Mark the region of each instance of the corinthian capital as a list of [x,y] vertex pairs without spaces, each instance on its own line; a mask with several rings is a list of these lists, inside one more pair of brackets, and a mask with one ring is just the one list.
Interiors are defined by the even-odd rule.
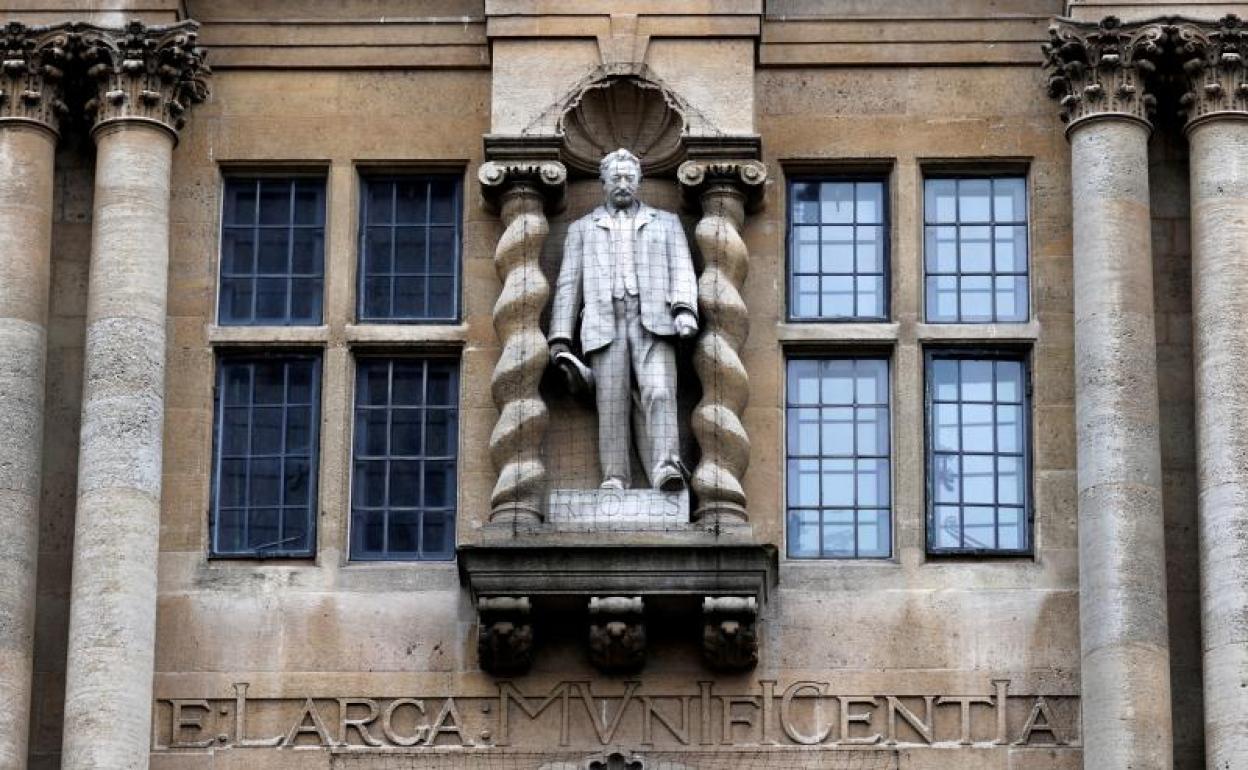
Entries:
[[1115,17],[1110,16],[1095,24],[1059,19],[1049,28],[1050,41],[1042,46],[1046,59],[1045,66],[1050,70],[1049,95],[1059,101],[1062,119],[1071,127],[1083,120],[1108,116],[1128,117],[1147,123],[1156,105],[1156,98],[1147,91],[1149,78],[1157,70],[1157,59],[1163,54],[1169,30],[1168,25],[1158,22],[1124,25]]
[[1186,114],[1189,128],[1198,121],[1220,115],[1248,116],[1248,70],[1245,66],[1245,59],[1248,55],[1248,31],[1240,17],[1229,15],[1214,23],[1205,23],[1184,19],[1175,21],[1173,34],[1177,54],[1182,62],[1188,89],[1181,98],[1181,104]]
[[58,132],[61,119],[68,111],[64,100],[63,86],[71,36],[69,24],[50,26],[28,26],[19,22],[10,22],[0,30],[0,45],[3,49],[0,65],[0,121],[21,121],[41,125],[54,132]]
[[86,111],[96,128],[115,120],[137,120],[158,123],[176,134],[183,126],[190,106],[204,100],[208,94],[207,80],[211,72],[205,61],[205,52],[196,45],[198,22],[186,21],[166,26],[148,26],[136,20],[121,29],[111,29],[84,25],[80,28],[83,41],[82,57],[96,92],[86,105]]

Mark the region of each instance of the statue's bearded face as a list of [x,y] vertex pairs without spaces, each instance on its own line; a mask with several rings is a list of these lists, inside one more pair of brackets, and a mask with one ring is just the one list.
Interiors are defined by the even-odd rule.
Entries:
[[625,159],[611,162],[605,172],[602,180],[607,203],[612,207],[618,209],[629,208],[637,199],[637,192],[641,179],[640,169],[637,164]]

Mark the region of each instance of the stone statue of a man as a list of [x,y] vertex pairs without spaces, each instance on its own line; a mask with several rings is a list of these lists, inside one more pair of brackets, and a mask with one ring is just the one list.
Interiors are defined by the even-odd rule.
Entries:
[[676,366],[673,338],[692,338],[698,331],[696,277],[683,227],[674,214],[647,206],[637,198],[642,169],[638,157],[621,148],[603,157],[599,168],[606,202],[570,226],[555,292],[549,338],[551,357],[569,354],[575,322],[580,314],[582,352],[593,372],[599,427],[599,451],[603,489],[620,489],[629,487],[633,394],[636,390],[637,448],[652,488],[675,492],[685,487],[685,471],[679,456]]

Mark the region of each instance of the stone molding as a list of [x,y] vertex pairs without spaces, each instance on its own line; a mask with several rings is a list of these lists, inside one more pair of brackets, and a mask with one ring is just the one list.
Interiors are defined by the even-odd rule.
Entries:
[[498,476],[491,497],[490,522],[532,523],[541,522],[548,474],[541,449],[550,415],[538,388],[549,357],[547,340],[539,322],[550,295],[550,285],[541,269],[540,258],[549,229],[545,210],[561,202],[568,170],[558,161],[524,158],[488,160],[477,170],[485,202],[500,211],[504,230],[495,248],[494,262],[502,287],[493,312],[495,330],[502,347],[491,381],[491,393],[500,414],[489,439],[489,452]]
[[29,26],[13,20],[0,29],[0,45],[4,46],[0,65],[0,123],[26,123],[39,126],[57,134],[62,120],[70,111],[64,100],[65,79],[75,38],[72,24],[67,23],[49,26]]
[[1148,91],[1150,77],[1155,73],[1169,34],[1169,25],[1163,20],[1125,25],[1116,17],[1109,16],[1095,24],[1057,18],[1049,29],[1050,40],[1042,46],[1050,73],[1048,88],[1050,97],[1059,100],[1062,120],[1067,123],[1067,134],[1081,121],[1109,117],[1133,119],[1151,126],[1150,118],[1156,107],[1156,96]]
[[166,128],[175,135],[185,125],[187,112],[192,105],[206,100],[208,94],[207,79],[211,73],[206,63],[206,52],[197,46],[199,23],[189,20],[170,25],[153,27],[134,20],[121,29],[109,29],[86,25],[81,27],[84,42],[81,54],[88,79],[94,82],[94,94],[87,102],[84,109],[96,132],[112,122],[134,120],[154,123]]
[[1228,15],[1213,24],[1184,19],[1177,20],[1173,27],[1172,35],[1188,88],[1181,98],[1180,105],[1187,119],[1186,131],[1196,124],[1215,117],[1248,117],[1248,68],[1244,65],[1248,54],[1248,28],[1240,18],[1234,15]]
[[694,231],[704,265],[698,280],[699,307],[704,321],[704,331],[697,339],[692,360],[704,392],[691,417],[692,431],[702,452],[690,483],[699,500],[694,519],[724,522],[748,520],[747,505],[742,479],[750,460],[750,442],[742,418],[749,394],[749,376],[739,355],[748,333],[749,313],[741,293],[749,268],[749,252],[741,234],[748,205],[759,202],[768,173],[764,163],[751,159],[692,160],[682,163],[676,175],[686,195],[702,212]]

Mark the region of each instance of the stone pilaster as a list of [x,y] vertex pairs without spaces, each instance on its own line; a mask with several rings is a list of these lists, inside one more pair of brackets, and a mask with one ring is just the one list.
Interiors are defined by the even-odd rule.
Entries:
[[749,251],[741,235],[748,204],[759,199],[767,174],[765,164],[755,160],[690,160],[679,166],[678,178],[687,195],[699,205],[702,214],[694,232],[704,265],[698,281],[699,307],[704,329],[696,344],[693,362],[704,392],[692,415],[692,430],[702,452],[691,483],[698,500],[694,519],[727,523],[747,521],[748,517],[742,478],[749,464],[750,441],[741,418],[748,399],[749,379],[739,354],[749,331],[748,311],[741,293],[749,268]]
[[89,77],[96,81],[96,93],[87,106],[97,147],[82,414],[67,673],[62,768],[147,768],[150,747],[164,404],[164,374],[172,153],[187,105],[206,96],[203,52],[195,47],[197,25],[192,21],[165,27],[148,27],[136,22],[120,30],[80,27]]
[[52,218],[54,157],[60,118],[66,111],[61,84],[65,67],[67,25],[33,28],[13,21],[0,30],[0,180],[0,437],[0,562],[0,767],[25,767],[31,692],[41,477],[46,345]]
[[1174,35],[1189,87],[1182,100],[1188,119],[1186,130],[1190,141],[1193,319],[1195,367],[1205,734],[1208,767],[1233,767],[1248,756],[1248,688],[1243,687],[1248,665],[1248,393],[1243,386],[1248,377],[1248,256],[1248,68],[1248,31],[1237,17],[1229,16],[1216,23],[1177,22]]
[[549,358],[548,343],[540,325],[540,316],[549,298],[550,286],[540,267],[541,250],[550,229],[544,210],[561,199],[567,175],[564,165],[552,160],[491,160],[480,166],[478,177],[487,201],[500,210],[504,230],[495,249],[494,263],[503,286],[493,312],[494,326],[502,348],[490,385],[499,416],[490,438],[489,451],[498,476],[491,498],[491,523],[536,523],[542,520],[547,473],[541,449],[548,422],[548,410],[538,388]]
[[1079,545],[1081,676],[1084,768],[1165,769],[1172,765],[1171,709],[1152,274],[1147,146],[1153,102],[1147,82],[1169,32],[1161,23],[1124,27],[1110,17],[1096,26],[1059,20],[1051,29],[1045,52],[1051,72],[1050,95],[1059,99],[1071,144]]

